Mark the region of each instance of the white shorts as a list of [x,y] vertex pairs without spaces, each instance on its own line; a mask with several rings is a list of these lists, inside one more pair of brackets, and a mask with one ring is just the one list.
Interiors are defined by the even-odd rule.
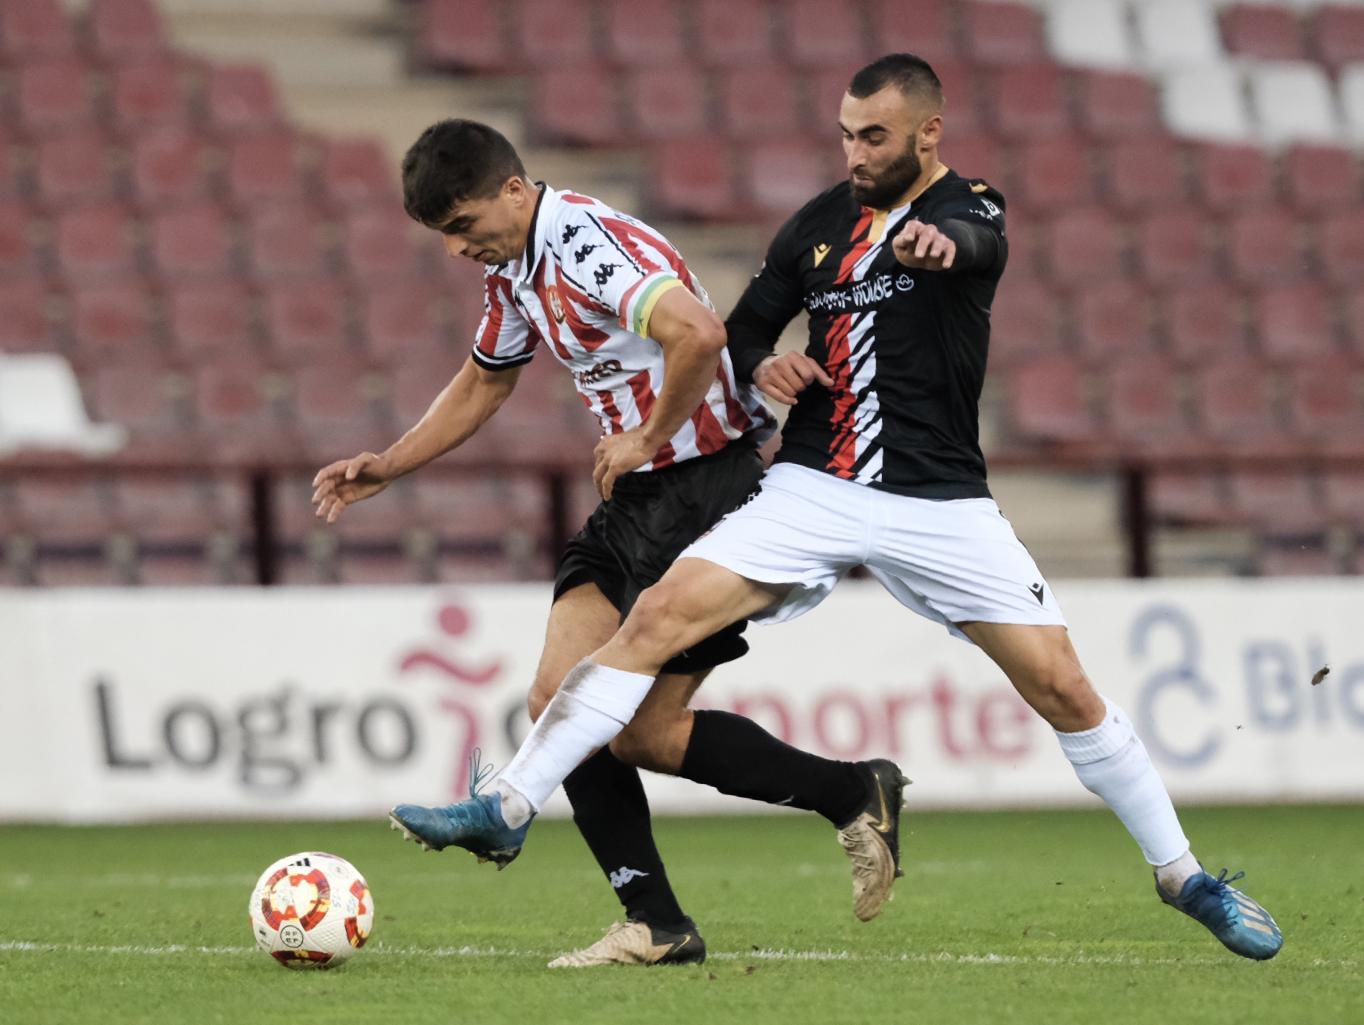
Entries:
[[708,560],[755,582],[795,585],[784,600],[752,618],[755,623],[776,623],[795,618],[818,605],[849,569],[862,564],[904,607],[948,627],[954,635],[966,639],[954,624],[974,622],[1066,626],[1058,601],[993,499],[926,500],[887,493],[796,464],[778,463],[762,477],[762,489],[752,500],[728,515],[677,557]]

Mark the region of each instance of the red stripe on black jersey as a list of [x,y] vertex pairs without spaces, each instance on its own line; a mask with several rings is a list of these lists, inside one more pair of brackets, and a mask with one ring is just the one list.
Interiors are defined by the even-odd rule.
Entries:
[[[828,454],[829,460],[826,468],[844,479],[855,474],[856,438],[851,428],[856,398],[851,383],[852,376],[851,351],[848,342],[852,324],[852,315],[840,315],[833,319],[825,337],[826,353],[826,369],[834,381],[834,399],[831,426],[833,434]],[[872,245],[868,235],[874,219],[874,211],[864,207],[850,234],[850,240],[856,243],[842,259],[835,281],[839,283],[849,282],[858,261]]]
[[[646,370],[632,376],[628,382],[634,397],[641,419],[647,422],[657,398],[652,388],[649,372]],[[654,470],[673,463],[676,451],[672,443],[668,442],[659,449],[651,461]]]

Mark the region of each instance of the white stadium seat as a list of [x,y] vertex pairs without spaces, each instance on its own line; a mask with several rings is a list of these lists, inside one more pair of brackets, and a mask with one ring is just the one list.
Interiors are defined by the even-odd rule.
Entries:
[[121,448],[126,441],[126,431],[120,425],[91,423],[87,417],[76,376],[69,362],[63,356],[47,353],[0,354],[0,456],[24,449],[42,449],[80,452],[89,455],[107,454]]
[[1203,0],[1151,0],[1134,6],[1135,22],[1143,61],[1148,67],[1160,69],[1207,65],[1224,60],[1225,56],[1213,6]]
[[1341,70],[1338,83],[1339,96],[1347,132],[1356,143],[1364,142],[1364,63],[1348,65]]
[[1273,61],[1252,65],[1247,73],[1252,104],[1256,112],[1262,137],[1269,144],[1276,145],[1293,142],[1333,142],[1339,137],[1339,125],[1335,102],[1327,76],[1320,65],[1306,62]]
[[1256,135],[1248,115],[1243,90],[1243,73],[1226,63],[1170,72],[1163,76],[1162,103],[1163,117],[1167,126],[1177,135],[1217,141],[1252,141]]
[[1129,28],[1126,5],[1120,0],[1053,0],[1047,7],[1046,33],[1049,50],[1058,61],[1067,65],[1112,68],[1126,68],[1134,64],[1134,47]]

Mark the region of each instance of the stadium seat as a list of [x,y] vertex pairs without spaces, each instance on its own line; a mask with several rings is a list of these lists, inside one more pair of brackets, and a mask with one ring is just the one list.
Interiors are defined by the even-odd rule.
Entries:
[[1260,352],[1273,363],[1282,364],[1319,361],[1340,353],[1333,315],[1324,286],[1313,283],[1270,283],[1259,289],[1249,297],[1251,321],[1258,333]]
[[622,66],[633,67],[648,67],[679,63],[685,57],[685,48],[681,7],[670,0],[599,0],[602,6],[605,51],[609,59]]
[[396,166],[376,139],[369,138],[334,138],[323,141],[320,152],[319,173],[323,196],[330,205],[340,208],[397,202]]
[[135,536],[141,542],[154,544],[199,543],[226,525],[217,501],[216,489],[210,480],[201,477],[152,475],[123,473],[115,481],[116,521],[119,528]]
[[330,276],[266,286],[262,300],[262,315],[266,335],[272,350],[286,366],[301,366],[313,361],[335,359],[346,355],[350,342],[349,304],[340,284]]
[[340,458],[349,453],[371,449],[388,442],[387,432],[379,414],[373,377],[359,360],[332,358],[317,362],[305,362],[296,367],[291,374],[293,407],[309,451],[318,461]]
[[1249,69],[1247,79],[1252,105],[1255,111],[1261,136],[1268,144],[1277,146],[1292,142],[1331,143],[1339,137],[1340,130],[1332,88],[1324,70],[1317,63],[1303,62],[1274,62]]
[[1195,435],[1182,402],[1177,372],[1171,363],[1149,353],[1128,353],[1112,363],[1104,375],[1103,400],[1101,404],[1106,416],[1106,434],[1122,453],[1167,455],[1176,452],[1193,450],[1196,446]]
[[396,204],[347,211],[341,222],[341,249],[346,264],[357,279],[371,282],[385,279],[408,278],[420,279],[426,276],[430,257],[435,251],[432,245],[433,239],[404,215]]
[[155,318],[150,291],[141,280],[133,279],[87,286],[76,290],[71,297],[70,330],[74,346],[74,357],[78,364],[88,366],[128,363],[145,365],[154,361],[158,349],[155,336]]
[[263,67],[252,64],[213,64],[208,67],[204,101],[209,130],[224,135],[251,133],[276,128],[283,123],[282,108],[272,79]]
[[621,144],[624,132],[618,100],[616,76],[609,70],[596,64],[551,69],[538,71],[532,79],[528,121],[534,133],[548,142],[607,147]]
[[1364,282],[1364,213],[1357,204],[1353,208],[1325,215],[1316,228],[1319,241],[1319,257],[1325,278],[1343,286],[1357,286]]
[[802,109],[796,90],[797,78],[786,66],[773,64],[740,67],[715,72],[714,79],[719,114],[727,136],[737,140],[774,136],[789,137],[798,134],[802,127]]
[[1070,76],[1077,105],[1077,127],[1083,132],[1096,138],[1111,140],[1133,137],[1158,135],[1162,130],[1158,95],[1151,81],[1145,76],[1128,72],[1093,70],[1071,71]]
[[1223,42],[1229,54],[1239,57],[1251,57],[1274,60],[1298,60],[1307,57],[1303,27],[1297,12],[1284,5],[1261,3],[1238,3],[1223,10],[1220,18]]
[[210,169],[210,149],[204,139],[190,130],[165,128],[139,136],[133,141],[129,156],[129,175],[133,200],[143,211],[153,211],[168,205],[190,203],[207,198],[213,179]]
[[1343,210],[1359,205],[1361,199],[1360,166],[1352,150],[1339,146],[1322,146],[1304,144],[1290,147],[1281,157],[1285,198],[1294,209],[1308,213]]
[[1159,522],[1181,526],[1201,526],[1226,524],[1232,517],[1229,500],[1225,493],[1222,479],[1219,475],[1206,471],[1164,470],[1152,475],[1149,487],[1150,513]]
[[503,21],[504,4],[496,0],[422,0],[418,14],[418,29],[411,34],[419,61],[429,66],[460,71],[497,71],[506,68],[511,58]]
[[[1364,471],[1343,469],[1326,471],[1321,477],[1324,511],[1330,522],[1357,528],[1364,520]],[[1364,573],[1364,561],[1357,560],[1357,572]]]
[[1049,57],[1043,32],[1042,18],[1039,12],[1019,4],[991,2],[973,2],[962,6],[962,18],[967,52],[978,62],[985,64],[1023,64],[1045,62]]
[[359,301],[360,332],[365,350],[382,367],[396,366],[415,355],[428,363],[440,355],[449,361],[449,373],[451,377],[465,358],[464,352],[456,353],[449,345],[445,301],[441,291],[433,282],[399,280],[368,283]]
[[232,198],[243,211],[264,203],[292,202],[302,199],[306,190],[303,171],[305,158],[303,141],[294,133],[284,128],[243,135],[233,140],[227,148],[226,181]]
[[1129,355],[1150,354],[1155,348],[1151,319],[1151,298],[1144,290],[1122,279],[1099,282],[1078,292],[1074,300],[1075,335],[1078,343],[1078,354],[1090,365],[1104,365]]
[[206,442],[223,455],[258,452],[269,443],[277,456],[286,451],[281,443],[278,417],[272,399],[272,379],[257,361],[247,358],[201,364],[193,368],[191,373],[198,424]]
[[1311,269],[1304,253],[1300,222],[1287,209],[1273,207],[1265,207],[1260,209],[1244,211],[1230,218],[1226,225],[1228,267],[1234,277],[1244,282],[1259,282],[1293,280],[1307,276]]
[[785,30],[783,56],[799,67],[858,66],[866,61],[867,51],[857,8],[851,5],[830,4],[820,0],[788,0],[780,6]]
[[1238,296],[1223,284],[1193,281],[1182,285],[1171,281],[1172,286],[1161,297],[1162,316],[1170,354],[1182,365],[1196,367],[1206,362],[1244,354],[1247,350],[1241,302]]
[[1341,359],[1332,359],[1301,364],[1291,368],[1287,380],[1287,403],[1289,426],[1293,436],[1318,451],[1356,453],[1364,449],[1364,407],[1361,403],[1363,380],[1358,365]]
[[1151,68],[1181,68],[1217,65],[1222,62],[1222,44],[1214,12],[1210,4],[1185,0],[1147,0],[1131,5],[1143,61]]
[[1342,68],[1337,77],[1337,92],[1345,125],[1351,141],[1357,144],[1364,139],[1364,60]]
[[13,99],[19,127],[33,136],[39,137],[55,131],[88,129],[96,120],[94,100],[95,88],[92,70],[82,59],[72,56],[30,60],[17,68],[13,84]]
[[1228,478],[1229,494],[1238,517],[1264,531],[1278,535],[1302,535],[1319,531],[1324,528],[1322,504],[1315,494],[1312,478],[1304,471],[1297,469],[1270,470],[1256,469],[1237,469]]
[[47,284],[36,275],[24,274],[14,277],[0,276],[0,310],[4,310],[4,316],[0,318],[0,353],[56,351],[57,343],[52,314],[53,298]]
[[324,275],[331,269],[328,225],[316,209],[302,203],[262,206],[249,212],[245,222],[246,255],[250,269],[258,279],[265,280],[287,277],[314,277]]
[[[1242,142],[1253,137],[1252,126],[1244,95],[1244,73],[1242,69],[1214,59],[1209,63],[1195,63],[1165,73],[1163,77],[1162,102],[1163,119],[1168,128],[1177,135],[1212,141]],[[1147,5],[1138,5],[1137,11],[1149,10]]]
[[230,224],[222,208],[211,202],[201,202],[155,212],[150,216],[148,225],[153,265],[160,275],[170,280],[198,277],[223,277],[231,275],[235,268],[235,244]]
[[748,202],[756,209],[784,218],[802,206],[818,193],[830,187],[837,180],[830,172],[832,160],[827,144],[793,140],[773,140],[753,143],[742,148],[748,159],[744,169]]
[[628,126],[632,135],[643,140],[691,137],[704,132],[712,122],[707,101],[706,83],[702,71],[695,65],[679,64],[636,68],[622,75],[622,89]]
[[60,0],[18,0],[0,4],[0,53],[6,63],[42,56],[71,54],[75,47],[75,36],[70,22]]
[[1253,361],[1224,357],[1218,361],[1201,365],[1194,373],[1194,408],[1205,437],[1228,450],[1244,452],[1277,453],[1292,447],[1281,427],[1274,400],[1274,376],[1267,368]]
[[164,53],[168,45],[165,29],[154,0],[91,0],[84,19],[84,25],[92,52],[105,62],[114,63],[143,60]]
[[1015,268],[1011,268],[1001,279],[991,311],[990,366],[1008,366],[1023,363],[1035,357],[1060,353],[1064,347],[1063,304],[1060,298],[1045,282],[1024,276]]
[[1097,434],[1082,373],[1072,360],[1060,356],[1044,357],[1022,362],[1008,373],[1006,405],[1010,440],[1025,444],[1057,444],[1090,442]]
[[[994,135],[962,135],[954,131],[940,149],[940,159],[963,177],[984,180],[1005,192],[1006,196],[1013,196],[1009,176],[1005,173],[1009,163],[1004,149]],[[1012,207],[1007,214],[1010,224],[1014,223],[1015,213]]]
[[1087,205],[1095,200],[1094,176],[1088,149],[1082,141],[1064,136],[1047,138],[1039,132],[1030,142],[1021,143],[1014,151],[1015,180],[1013,192],[1009,196],[1011,203],[1041,214]]
[[707,136],[691,140],[677,140],[655,145],[651,150],[651,203],[664,216],[706,219],[725,219],[735,217],[741,210],[742,203],[736,181],[734,156],[723,139]]
[[1004,138],[1040,142],[1054,136],[1066,134],[1071,129],[1069,111],[1064,89],[1064,75],[1058,66],[1046,62],[1003,67],[997,70],[991,79],[990,105],[994,112],[995,130]]
[[7,274],[28,273],[37,270],[40,260],[35,235],[34,217],[26,203],[13,200],[0,200],[0,273]]
[[1145,213],[1185,202],[1188,195],[1179,149],[1170,137],[1159,135],[1124,140],[1109,146],[1107,176],[1109,184],[1108,203],[1119,210]]
[[1329,65],[1338,68],[1348,63],[1364,61],[1364,10],[1350,4],[1325,4],[1319,8],[1310,19],[1310,32],[1313,52]]
[[1098,207],[1079,207],[1064,211],[1052,221],[1048,238],[1049,246],[1047,264],[1051,278],[1059,284],[1086,282],[1118,276],[1123,271],[1123,239],[1110,213]]
[[117,189],[113,174],[115,155],[102,137],[89,131],[50,134],[38,141],[33,154],[33,171],[39,200],[47,209],[56,210],[74,203],[86,203],[112,199]]
[[762,66],[772,61],[775,55],[772,39],[772,27],[776,17],[769,0],[699,0],[693,6],[695,26],[697,55],[703,64],[720,69],[737,69],[747,66]]
[[1117,0],[1053,0],[1047,12],[1046,31],[1050,52],[1060,63],[1073,66],[1090,66],[1119,69],[1132,66],[1135,56],[1129,31],[1126,6]]
[[114,519],[115,497],[109,477],[102,473],[78,473],[70,474],[25,474],[14,482],[13,499],[26,533],[41,541],[60,541],[68,543],[97,545],[103,542],[110,531]]
[[1188,206],[1167,205],[1135,222],[1132,228],[1137,266],[1144,280],[1155,284],[1183,285],[1190,282],[1207,281],[1222,274],[1222,257],[1217,238],[1203,209]]
[[1190,161],[1196,193],[1200,202],[1210,210],[1224,213],[1256,209],[1272,204],[1274,199],[1274,167],[1268,152],[1259,146],[1209,143],[1190,147]]
[[106,365],[93,367],[84,377],[90,401],[91,414],[101,422],[118,424],[130,431],[130,442],[125,452],[130,454],[163,455],[182,458],[195,453],[184,437],[189,414],[185,404],[185,383],[183,378],[163,366]]
[[218,359],[226,353],[252,352],[256,335],[253,300],[243,283],[235,279],[209,279],[176,282],[169,285],[163,298],[168,334],[177,351],[191,362]]
[[135,136],[152,129],[165,127],[183,128],[189,123],[191,98],[186,69],[181,61],[169,57],[120,65],[110,70],[109,97],[114,129],[126,136]]
[[110,202],[65,208],[55,217],[54,246],[61,273],[70,280],[87,280],[125,276],[134,265],[134,225],[126,210],[121,206]]
[[908,52],[927,55],[935,66],[942,59],[956,57],[959,48],[954,23],[951,0],[871,0],[869,11],[871,34],[877,52]]
[[520,18],[515,19],[515,40],[521,64],[527,68],[542,68],[564,65],[584,66],[591,63],[595,54],[594,41],[596,37],[591,0],[520,0]]

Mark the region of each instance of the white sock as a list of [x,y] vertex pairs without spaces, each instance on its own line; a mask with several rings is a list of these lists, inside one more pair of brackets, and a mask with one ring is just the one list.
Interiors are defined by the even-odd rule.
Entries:
[[501,797],[500,808],[502,818],[508,827],[517,828],[529,820],[536,812],[526,797],[499,778],[490,790]]
[[499,794],[507,787],[525,799],[536,813],[568,774],[589,755],[612,740],[628,724],[653,685],[654,677],[602,666],[586,658],[571,670],[499,779]]
[[1185,851],[1180,857],[1169,863],[1156,867],[1156,879],[1162,890],[1171,897],[1178,895],[1189,878],[1203,871],[1201,865],[1191,851]]
[[1167,791],[1125,712],[1107,700],[1106,715],[1100,725],[1092,729],[1073,733],[1056,732],[1061,748],[1084,786],[1103,800],[1117,815],[1139,845],[1148,863],[1154,866],[1170,866],[1181,862],[1190,849]]

